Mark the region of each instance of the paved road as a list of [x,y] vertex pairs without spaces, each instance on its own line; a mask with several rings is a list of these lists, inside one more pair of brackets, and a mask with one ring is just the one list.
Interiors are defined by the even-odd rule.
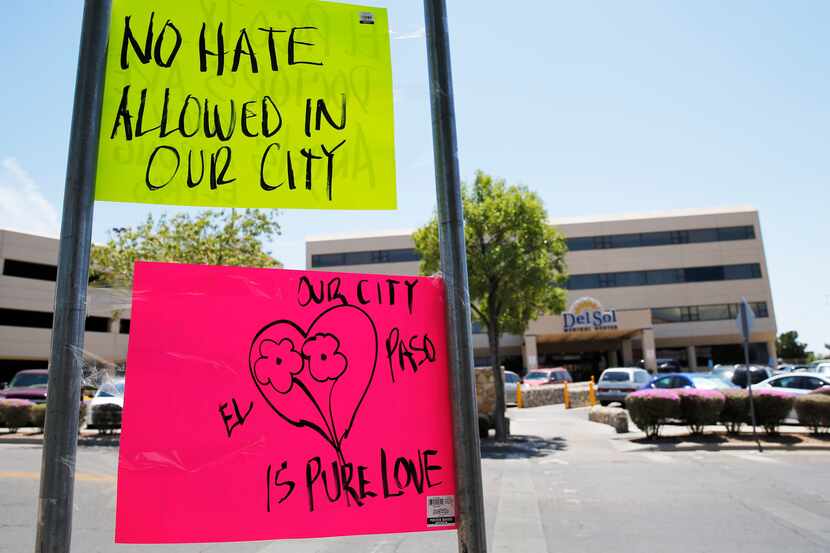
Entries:
[[[512,411],[514,434],[525,436],[509,447],[486,446],[484,452],[485,501],[490,551],[494,553],[564,552],[661,552],[682,553],[727,552],[778,553],[782,551],[805,553],[830,551],[830,453],[823,451],[783,451],[759,453],[751,451],[654,451],[615,435],[609,427],[587,422],[585,410],[563,411],[561,406]],[[402,553],[454,553],[456,549],[453,532],[280,542],[179,546],[115,546],[112,542],[114,523],[116,448],[82,448],[79,453],[73,550],[87,553],[147,551],[183,552]],[[0,553],[33,550],[36,494],[41,449],[37,445],[0,445]]]

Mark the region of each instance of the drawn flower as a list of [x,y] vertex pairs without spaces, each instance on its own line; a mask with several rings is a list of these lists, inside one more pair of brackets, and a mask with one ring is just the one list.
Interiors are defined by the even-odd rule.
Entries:
[[339,351],[340,342],[333,334],[319,333],[307,339],[302,348],[302,354],[309,362],[309,369],[313,378],[318,381],[335,380],[341,376],[346,369],[348,364],[346,356]]
[[277,391],[283,394],[289,392],[293,384],[293,376],[301,372],[303,367],[303,359],[291,340],[286,337],[277,342],[269,339],[261,342],[259,349],[260,356],[255,363],[254,370],[257,381],[263,385],[271,385]]

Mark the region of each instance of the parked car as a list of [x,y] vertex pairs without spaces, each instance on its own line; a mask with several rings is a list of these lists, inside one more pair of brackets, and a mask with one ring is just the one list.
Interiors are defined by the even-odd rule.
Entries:
[[529,371],[524,379],[524,384],[530,386],[535,386],[547,384],[555,384],[573,381],[571,376],[567,369],[560,367],[554,368],[542,368]]
[[656,360],[657,368],[658,372],[677,371],[681,369],[680,365],[676,360],[668,358],[659,358]]
[[810,370],[807,365],[793,364],[784,364],[776,366],[776,372],[781,373],[790,373],[798,371]]
[[732,389],[738,387],[730,382],[726,381],[714,374],[710,373],[675,373],[656,376],[643,387],[645,389],[665,389],[688,388],[715,390]]
[[727,365],[718,364],[713,367],[711,374],[724,380],[731,383],[736,365],[731,364]]
[[121,424],[121,412],[123,408],[124,396],[124,385],[125,381],[122,377],[102,384],[89,404],[87,416],[87,428],[94,429],[103,429],[120,428]]
[[517,398],[517,389],[518,385],[521,380],[517,373],[507,370],[503,371],[504,379],[504,383],[505,405],[515,405]]
[[45,369],[22,370],[14,376],[7,387],[0,391],[0,399],[22,399],[38,403],[44,403],[46,400],[48,377],[48,370]]
[[639,389],[650,380],[651,376],[649,372],[643,369],[634,367],[623,367],[621,368],[610,368],[605,370],[601,375],[598,382],[596,396],[601,405],[605,406],[612,402],[616,401],[624,404],[625,398],[628,394]]
[[774,376],[753,386],[759,388],[773,388],[800,395],[808,393],[823,386],[830,386],[830,375],[821,373],[809,372],[798,372],[793,374],[787,373]]
[[830,375],[830,361],[825,360],[823,361],[815,362],[810,364],[805,370],[814,373],[819,373],[821,374]]
[[753,385],[761,382],[773,376],[772,370],[770,368],[763,366],[750,365],[748,370],[746,365],[740,365],[735,368],[732,379],[732,383],[742,388],[746,388],[748,385],[748,373]]

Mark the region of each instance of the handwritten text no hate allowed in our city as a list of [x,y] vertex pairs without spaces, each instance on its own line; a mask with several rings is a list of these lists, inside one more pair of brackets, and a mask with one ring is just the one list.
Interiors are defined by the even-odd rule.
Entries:
[[[217,141],[218,147],[208,152],[198,147],[186,150],[169,144],[157,143],[147,157],[144,183],[150,192],[173,186],[192,188],[208,186],[212,190],[234,182],[234,152],[229,142],[234,136],[264,141],[258,156],[259,189],[265,191],[323,188],[328,201],[332,200],[335,187],[335,160],[347,147],[345,138],[324,142],[316,139],[316,133],[344,133],[350,120],[347,114],[349,102],[345,90],[336,95],[336,103],[319,97],[305,97],[302,121],[285,121],[280,101],[267,93],[258,98],[228,99],[221,102],[167,87],[162,90],[135,89],[126,83],[121,90],[119,104],[113,120],[104,122],[103,132],[112,140],[134,141],[146,137],[157,140],[168,137]],[[317,47],[322,31],[313,25],[243,28],[233,37],[220,22],[212,28],[203,22],[197,39],[187,41],[173,20],[159,21],[152,12],[146,26],[139,27],[129,16],[125,17],[123,34],[111,46],[119,49],[120,70],[147,64],[166,69],[183,62],[180,55],[186,44],[195,45],[196,51],[193,60],[201,74],[231,79],[238,73],[257,74],[288,71],[301,67],[324,67],[323,48]],[[287,148],[284,135],[292,133],[294,125],[301,126],[305,144],[296,149]],[[268,44],[264,49],[254,47],[253,36]],[[293,131],[291,144],[300,143]]]

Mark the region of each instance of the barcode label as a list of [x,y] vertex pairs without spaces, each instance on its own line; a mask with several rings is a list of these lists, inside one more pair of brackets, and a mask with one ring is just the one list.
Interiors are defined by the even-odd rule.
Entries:
[[427,527],[447,526],[451,526],[455,524],[455,497],[451,495],[446,496],[427,496]]

